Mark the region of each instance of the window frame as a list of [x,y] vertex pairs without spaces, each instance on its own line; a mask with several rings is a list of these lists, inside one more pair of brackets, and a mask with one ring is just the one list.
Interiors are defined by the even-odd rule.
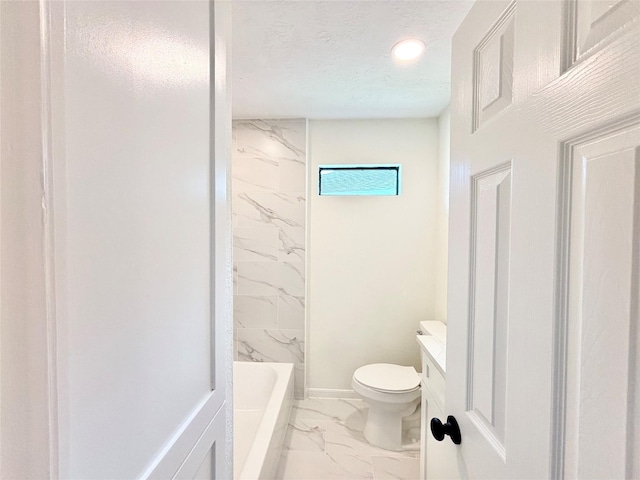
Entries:
[[[323,197],[351,197],[396,197],[401,195],[401,164],[335,164],[331,165],[318,165],[318,196]],[[341,171],[348,170],[387,170],[396,171],[396,193],[392,194],[380,193],[382,194],[360,193],[322,193],[322,172],[325,170],[337,170]]]

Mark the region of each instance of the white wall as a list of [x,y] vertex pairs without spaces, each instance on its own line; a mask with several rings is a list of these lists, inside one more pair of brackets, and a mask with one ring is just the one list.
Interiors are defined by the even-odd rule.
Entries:
[[438,118],[439,138],[438,171],[437,184],[438,182],[436,207],[437,211],[436,232],[435,265],[436,272],[435,295],[435,319],[446,323],[447,319],[448,245],[449,195],[450,155],[450,109],[446,108]]
[[[407,119],[403,120],[313,120],[309,122],[310,189],[308,274],[309,282],[309,389],[349,389],[353,371],[364,364],[382,362],[419,366],[419,350],[414,338],[419,321],[433,318],[436,273],[434,257],[437,225],[436,206],[438,164],[438,119]],[[400,163],[402,167],[402,194],[397,197],[319,197],[317,190],[319,164]]]

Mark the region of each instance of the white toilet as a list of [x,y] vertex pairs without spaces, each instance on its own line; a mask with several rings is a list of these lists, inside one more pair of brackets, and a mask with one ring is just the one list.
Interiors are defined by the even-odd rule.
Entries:
[[369,406],[367,419],[364,431],[364,436],[370,444],[389,450],[402,450],[402,419],[415,411],[421,396],[420,385],[420,376],[413,367],[382,363],[367,365],[359,368],[353,373],[352,386],[354,390]]

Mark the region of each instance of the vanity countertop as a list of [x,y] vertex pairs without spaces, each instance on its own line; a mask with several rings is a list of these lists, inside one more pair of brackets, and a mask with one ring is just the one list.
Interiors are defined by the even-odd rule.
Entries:
[[428,335],[433,336],[440,338],[442,342],[446,344],[447,327],[445,323],[438,321],[423,321],[419,322],[420,328],[424,335]]
[[421,350],[432,360],[444,376],[446,373],[446,325],[441,322],[420,322],[420,326],[425,335],[417,335],[416,338]]

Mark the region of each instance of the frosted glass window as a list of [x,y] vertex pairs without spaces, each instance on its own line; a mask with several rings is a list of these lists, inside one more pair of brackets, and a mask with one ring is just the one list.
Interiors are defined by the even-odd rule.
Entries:
[[319,166],[319,195],[324,196],[395,196],[400,194],[400,165],[335,165],[333,166]]

